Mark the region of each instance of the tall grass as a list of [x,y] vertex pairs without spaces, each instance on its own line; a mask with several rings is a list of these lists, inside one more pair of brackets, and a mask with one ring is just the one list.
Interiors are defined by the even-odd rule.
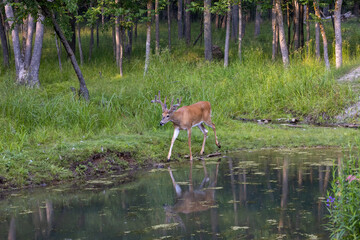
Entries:
[[[318,121],[325,116],[333,116],[355,97],[350,89],[335,82],[333,72],[326,72],[322,63],[315,59],[312,52],[308,55],[301,51],[291,54],[291,65],[288,69],[283,68],[280,58],[275,62],[270,61],[271,37],[269,23],[265,23],[258,39],[254,41],[252,37],[253,24],[248,24],[243,47],[243,63],[238,63],[236,44],[232,43],[230,54],[230,66],[224,69],[222,61],[203,62],[203,46],[188,47],[181,41],[177,40],[175,27],[172,34],[173,45],[171,52],[167,49],[167,34],[165,25],[161,27],[162,51],[160,55],[152,55],[150,68],[147,75],[143,78],[143,67],[145,47],[145,33],[143,25],[139,27],[139,36],[134,42],[133,55],[124,62],[124,77],[120,77],[113,59],[111,32],[101,33],[99,49],[95,47],[92,60],[87,60],[89,32],[86,28],[82,34],[83,47],[86,61],[81,67],[90,91],[91,102],[87,103],[72,94],[69,87],[77,85],[77,80],[70,63],[62,50],[63,71],[59,71],[53,33],[48,28],[45,38],[40,75],[41,89],[29,89],[13,85],[14,73],[13,68],[9,71],[1,70],[0,83],[0,151],[17,151],[35,144],[49,143],[55,144],[62,138],[79,139],[83,136],[91,137],[101,132],[141,134],[145,132],[153,131],[159,120],[160,108],[149,102],[160,89],[163,96],[183,97],[183,106],[202,100],[206,100],[212,103],[214,122],[221,126],[234,116],[251,118],[298,117],[310,117]],[[359,52],[359,46],[356,42],[356,36],[360,36],[360,31],[353,27],[357,22],[343,23],[344,35],[344,65],[349,66],[355,65]],[[224,29],[214,30],[214,43],[223,46]],[[197,35],[197,23],[194,23],[192,37]],[[327,26],[329,41],[332,42],[331,28]],[[330,58],[334,49],[330,47]]]

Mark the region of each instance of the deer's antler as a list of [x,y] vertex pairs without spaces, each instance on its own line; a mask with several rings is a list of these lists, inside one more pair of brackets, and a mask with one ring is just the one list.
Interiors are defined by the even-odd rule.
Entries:
[[177,104],[173,105],[174,99],[173,97],[172,99],[170,109],[169,111],[170,113],[176,111],[177,109],[180,105],[182,100],[182,97],[179,102],[179,98],[177,98]]
[[166,109],[167,111],[166,101],[167,97],[165,97],[164,104],[161,100],[161,97],[160,92],[159,90],[158,95],[159,96],[155,95],[155,99],[150,102],[155,103],[160,103],[162,107],[162,108],[163,113]]

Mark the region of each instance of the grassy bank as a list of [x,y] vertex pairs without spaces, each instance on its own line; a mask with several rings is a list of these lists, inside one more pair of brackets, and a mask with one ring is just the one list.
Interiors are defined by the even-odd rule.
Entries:
[[[166,50],[166,25],[162,26],[163,51],[160,56],[152,55],[149,73],[143,78],[143,71],[145,44],[144,29],[139,30],[140,35],[135,41],[133,56],[124,62],[124,76],[120,77],[113,60],[111,33],[101,36],[99,48],[95,47],[92,60],[87,60],[81,68],[90,92],[91,101],[87,103],[80,100],[69,90],[71,86],[77,86],[77,80],[70,63],[63,54],[63,71],[59,70],[52,31],[46,31],[40,75],[41,89],[28,89],[14,85],[14,69],[7,70],[1,69],[0,86],[0,186],[21,186],[81,177],[89,166],[81,163],[94,153],[105,152],[109,149],[119,152],[131,152],[131,158],[140,163],[151,161],[157,162],[165,160],[172,134],[172,126],[159,127],[161,107],[150,102],[159,89],[163,96],[183,97],[182,105],[188,105],[201,100],[210,101],[219,139],[223,146],[222,151],[244,148],[317,146],[340,146],[353,141],[357,134],[357,130],[307,127],[294,129],[283,126],[254,124],[237,122],[233,117],[256,118],[266,118],[295,117],[319,122],[328,121],[345,107],[355,100],[357,96],[349,87],[337,83],[335,78],[359,63],[360,48],[354,40],[360,33],[357,22],[344,23],[345,35],[344,68],[337,71],[326,72],[323,63],[315,60],[312,49],[310,55],[299,51],[291,55],[291,66],[284,70],[280,58],[275,62],[271,62],[271,28],[265,24],[262,33],[256,41],[252,40],[251,24],[247,24],[247,32],[243,52],[243,63],[238,63],[236,57],[237,53],[236,44],[232,43],[230,58],[231,65],[225,69],[221,60],[210,63],[203,62],[203,47],[198,45],[189,49],[173,35],[173,47],[171,51]],[[186,133],[181,133],[172,152],[174,158],[183,161],[188,151]],[[104,159],[115,163],[122,169],[129,168],[129,162],[113,154],[107,154]],[[202,140],[201,132],[195,129],[193,136],[193,152],[199,152]],[[223,46],[224,30],[214,31],[214,43]],[[211,131],[205,151],[209,153],[217,151]],[[88,31],[83,36],[84,50],[88,48]],[[106,166],[96,166],[104,171],[112,171]],[[329,43],[333,39],[329,26]],[[193,37],[197,34],[193,27]],[[332,58],[333,48],[329,49]]]

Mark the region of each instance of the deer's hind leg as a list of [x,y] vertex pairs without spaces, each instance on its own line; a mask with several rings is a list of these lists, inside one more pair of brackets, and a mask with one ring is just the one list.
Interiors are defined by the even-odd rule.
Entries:
[[215,124],[211,122],[211,119],[210,121],[206,121],[204,122],[205,124],[213,129],[215,137],[215,142],[218,147],[218,148],[222,148],[221,147],[220,143],[219,143],[217,138]]
[[205,142],[206,142],[208,130],[206,129],[202,123],[199,125],[198,126],[200,130],[201,130],[204,135],[204,137],[202,147],[200,154],[201,156],[204,152]]

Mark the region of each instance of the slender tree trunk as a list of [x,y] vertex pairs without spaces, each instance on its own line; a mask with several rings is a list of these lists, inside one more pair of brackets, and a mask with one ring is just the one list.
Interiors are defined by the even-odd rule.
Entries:
[[287,45],[288,49],[290,48],[291,36],[291,28],[290,13],[289,0],[287,0],[287,5],[286,3],[287,11],[287,27],[288,31],[287,36]]
[[261,5],[259,4],[257,4],[256,11],[255,25],[254,36],[257,37],[260,33],[261,17]]
[[335,3],[334,17],[335,17],[334,23],[335,29],[335,52],[336,64],[336,68],[340,68],[342,65],[342,43],[341,24],[341,14],[342,0],[337,0]]
[[186,44],[189,45],[191,44],[191,17],[189,9],[190,1],[191,0],[185,0],[185,36]]
[[116,49],[117,51],[116,44],[116,27],[114,26],[112,27],[112,31],[113,47],[113,58],[116,62],[117,63],[118,63],[117,54]]
[[36,33],[35,37],[33,53],[32,54],[30,66],[29,75],[28,85],[31,87],[37,87],[40,85],[39,76],[39,72],[41,57],[43,41],[44,31],[44,26],[43,22],[45,18],[40,12],[36,25]]
[[[321,21],[319,23],[320,30],[323,40],[323,42],[324,58],[326,69],[329,70],[330,70],[330,65],[328,55],[328,44],[324,27]],[[314,6],[315,13],[318,19],[321,19],[320,12],[318,4],[318,0],[314,0],[313,4]]]
[[82,49],[81,36],[81,29],[80,24],[81,23],[77,22],[77,34],[79,51],[80,59],[80,64],[83,65],[83,53]]
[[89,52],[89,58],[88,56],[89,61],[91,61],[93,49],[94,43],[94,27],[92,24],[90,31],[90,37]]
[[14,19],[14,14],[11,6],[8,2],[6,5],[7,0],[4,0],[5,8],[5,13],[8,20],[9,28],[10,26],[11,31],[13,46],[15,64],[16,76],[16,83],[21,84],[25,84],[27,72],[25,70],[24,63],[21,54],[21,50],[18,27],[15,23],[15,26],[14,23],[12,19]]
[[151,42],[151,18],[152,0],[148,0],[147,5],[147,15],[149,19],[147,22],[146,40],[146,52],[145,61],[144,76],[145,76],[148,70],[150,60]]
[[306,7],[306,34],[307,32],[306,37],[307,35],[306,41],[307,53],[310,54],[310,23],[309,14],[310,16],[309,12],[310,12],[309,4],[307,4]]
[[26,43],[24,44],[25,48],[24,55],[24,61],[25,69],[28,69],[30,64],[31,58],[32,42],[34,30],[34,20],[30,13],[27,21],[27,30]]
[[55,35],[55,42],[57,51],[59,66],[61,72],[62,70],[61,55],[61,49],[58,43],[56,32],[55,31],[54,37]]
[[170,52],[171,50],[171,10],[170,12],[171,6],[171,2],[172,1],[168,0],[167,11],[167,15],[168,31],[168,48]]
[[9,67],[9,53],[8,49],[7,38],[5,30],[5,26],[2,17],[0,17],[0,36],[2,48],[3,58],[3,63],[4,67]]
[[299,44],[300,42],[300,47],[303,48],[304,46],[304,23],[303,25],[304,21],[304,6],[305,5],[301,4],[299,6],[299,21],[300,35]]
[[220,24],[219,18],[219,14],[216,13],[215,16],[215,25],[217,29],[220,28],[219,22]]
[[211,14],[210,10],[211,6],[211,0],[204,0],[204,34],[205,54],[205,60],[208,61],[212,61],[212,41],[211,22]]
[[159,24],[159,0],[155,0],[155,39],[156,37],[155,43],[156,41],[155,48],[155,52],[158,56],[159,55],[160,49],[160,41]]
[[226,35],[225,42],[224,59],[224,67],[226,67],[228,66],[229,50],[230,31],[231,17],[231,5],[230,0],[228,0],[228,8],[227,15]]
[[[116,62],[118,69],[119,67],[119,73],[121,77],[123,73],[122,68],[122,42],[121,35],[120,16],[116,16],[115,21],[115,37],[116,55]],[[120,0],[116,0],[115,3],[118,4]]]
[[182,17],[183,9],[183,0],[178,0],[178,12],[177,16],[178,26],[178,38],[181,39],[183,38],[183,19],[182,21],[183,15]]
[[72,32],[71,40],[70,43],[69,42],[71,48],[74,54],[76,51],[76,19],[74,15],[72,14],[70,14],[70,24]]
[[317,22],[315,22],[315,51],[316,57],[319,61],[320,59],[320,30],[319,23]]
[[280,0],[276,0],[276,5],[275,5],[277,17],[277,22],[279,26],[279,33],[280,47],[282,55],[283,62],[285,66],[288,66],[289,64],[289,55],[287,46],[286,41],[283,23],[283,16],[281,8],[281,2]]
[[275,4],[275,0],[273,0],[272,15],[272,31],[273,35],[272,42],[272,58],[273,62],[275,60],[277,51],[276,50],[276,42],[277,44],[276,37],[277,37],[276,30],[277,21],[276,20],[276,13]]
[[236,39],[238,36],[238,32],[239,28],[238,23],[239,25],[239,13],[238,4],[232,6],[232,19],[231,23],[232,27],[232,36],[233,40],[237,40]]
[[300,9],[298,0],[294,0],[294,49],[297,50],[300,46],[299,41],[300,43],[299,37],[300,39]]
[[80,87],[79,92],[82,97],[87,101],[89,100],[89,93],[86,85],[85,80],[80,69],[75,57],[74,53],[61,29],[52,13],[50,11],[46,6],[42,4],[41,7],[45,16],[46,17],[50,18],[54,27],[54,29],[56,33],[59,37],[70,59],[76,74],[78,78]]
[[238,5],[239,17],[238,21],[239,19],[238,28],[239,26],[238,35],[238,53],[239,61],[242,62],[242,48],[243,30],[243,21],[242,4],[242,0],[239,0]]

